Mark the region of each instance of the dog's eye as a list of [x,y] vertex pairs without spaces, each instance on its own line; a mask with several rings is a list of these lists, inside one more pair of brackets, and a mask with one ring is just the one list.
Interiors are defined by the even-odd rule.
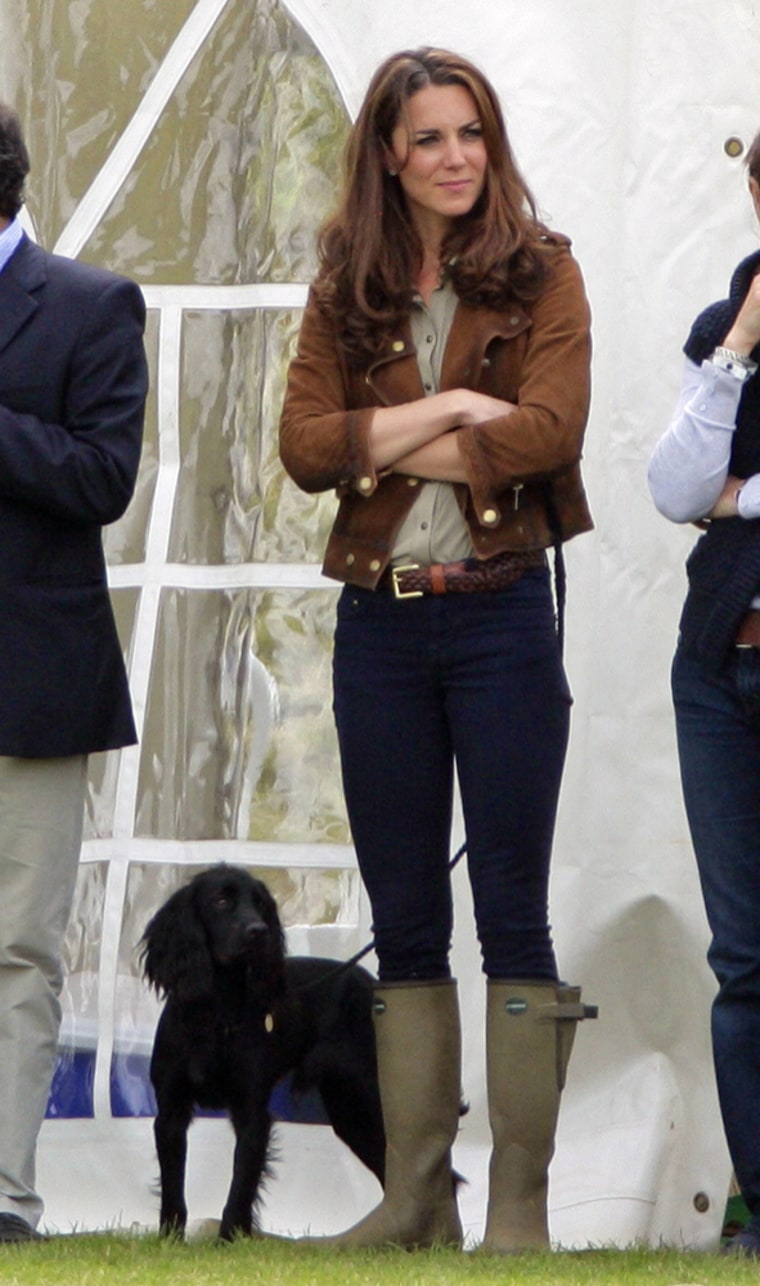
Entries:
[[214,900],[213,906],[218,910],[227,910],[232,904],[232,899],[227,894],[219,894]]

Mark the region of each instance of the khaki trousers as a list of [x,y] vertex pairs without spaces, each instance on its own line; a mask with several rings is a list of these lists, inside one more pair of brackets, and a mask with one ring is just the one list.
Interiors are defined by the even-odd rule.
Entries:
[[61,1012],[59,997],[63,981],[61,953],[74,890],[81,844],[86,778],[87,756],[52,759],[25,759],[0,756],[0,1212],[17,1214],[36,1227],[43,1205],[34,1188],[37,1139],[46,1109],[55,1060]]

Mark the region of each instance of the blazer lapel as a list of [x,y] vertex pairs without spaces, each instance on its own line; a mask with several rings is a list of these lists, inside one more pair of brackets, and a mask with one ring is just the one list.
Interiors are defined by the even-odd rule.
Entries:
[[25,236],[6,266],[0,273],[0,352],[4,349],[39,307],[39,302],[34,293],[43,285],[46,279],[44,253]]

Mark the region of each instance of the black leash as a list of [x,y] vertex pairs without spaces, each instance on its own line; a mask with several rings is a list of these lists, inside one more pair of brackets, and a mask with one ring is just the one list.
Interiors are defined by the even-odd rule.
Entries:
[[556,628],[560,658],[564,655],[564,645],[566,600],[566,572],[564,559],[562,526],[551,483],[544,485],[544,498],[549,526],[552,535],[554,559],[554,582],[556,606]]
[[[295,990],[301,992],[321,984],[327,980],[349,970],[358,963],[374,949],[375,944],[373,939],[369,943],[347,960],[337,964],[320,977],[304,984]],[[466,843],[463,843],[448,863],[448,868],[451,872],[458,863],[466,851]]]

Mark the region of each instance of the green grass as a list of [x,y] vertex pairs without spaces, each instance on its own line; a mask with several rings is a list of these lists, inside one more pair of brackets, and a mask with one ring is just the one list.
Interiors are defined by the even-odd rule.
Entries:
[[44,1243],[0,1247],[0,1282],[5,1286],[155,1286],[335,1286],[497,1286],[639,1286],[740,1286],[760,1280],[760,1264],[714,1255],[669,1251],[635,1250],[594,1250],[497,1258],[446,1250],[420,1251],[336,1251],[262,1239],[227,1246],[207,1242],[184,1245],[152,1237],[110,1234],[59,1237]]

